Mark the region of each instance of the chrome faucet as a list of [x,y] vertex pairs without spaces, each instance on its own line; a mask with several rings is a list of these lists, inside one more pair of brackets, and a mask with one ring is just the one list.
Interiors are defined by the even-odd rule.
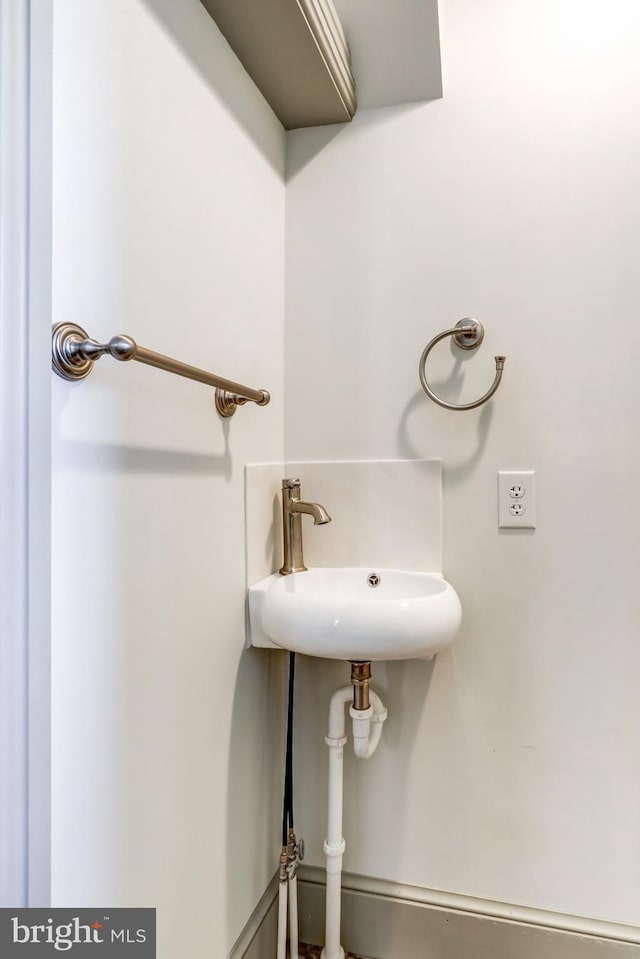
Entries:
[[283,564],[279,571],[283,575],[307,570],[303,558],[302,533],[301,517],[303,513],[313,516],[315,526],[330,523],[332,519],[322,505],[315,503],[310,503],[300,500],[300,490],[301,484],[299,479],[285,478],[282,482],[283,534]]

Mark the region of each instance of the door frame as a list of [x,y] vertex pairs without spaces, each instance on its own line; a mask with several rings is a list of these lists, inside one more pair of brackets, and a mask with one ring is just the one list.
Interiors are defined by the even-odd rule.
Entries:
[[51,289],[52,74],[53,6],[50,0],[14,0],[0,4],[0,373],[0,850],[0,907],[49,906],[51,897],[50,624],[51,373],[50,367]]

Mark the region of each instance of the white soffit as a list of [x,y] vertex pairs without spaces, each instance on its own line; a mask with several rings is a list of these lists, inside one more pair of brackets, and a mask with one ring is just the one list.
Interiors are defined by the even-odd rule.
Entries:
[[[344,44],[345,33],[350,47],[358,107],[366,109],[438,99],[442,96],[442,83],[438,9],[438,0],[333,0],[333,5],[327,0],[202,0],[203,4],[286,129],[348,122],[352,118],[355,107],[351,72]],[[339,23],[334,19],[332,6],[337,12]]]
[[355,110],[354,86],[348,62],[348,51],[344,43],[344,35],[334,16],[332,6],[327,0],[202,0],[203,4],[254,81],[286,129],[346,122],[351,119]]

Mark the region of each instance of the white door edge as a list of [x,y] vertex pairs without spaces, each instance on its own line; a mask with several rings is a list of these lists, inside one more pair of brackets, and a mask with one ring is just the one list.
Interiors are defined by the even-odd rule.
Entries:
[[50,437],[51,215],[51,80],[52,6],[49,0],[14,0],[0,4],[0,389],[0,850],[0,906],[48,905],[50,897]]

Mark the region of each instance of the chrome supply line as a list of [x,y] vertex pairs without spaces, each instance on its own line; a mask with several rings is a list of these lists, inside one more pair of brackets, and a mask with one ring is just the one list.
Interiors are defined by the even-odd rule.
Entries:
[[270,393],[264,389],[256,390],[139,346],[132,338],[122,335],[114,336],[104,345],[90,338],[84,329],[73,323],[59,323],[52,328],[52,365],[55,372],[64,379],[71,381],[84,378],[90,373],[96,360],[106,354],[120,361],[132,360],[202,383],[215,389],[215,403],[218,413],[225,418],[232,416],[238,407],[250,401],[262,407],[270,402]]
[[471,410],[487,402],[496,391],[501,381],[506,356],[501,355],[495,356],[496,370],[495,379],[489,390],[476,401],[465,404],[454,404],[441,399],[431,388],[426,379],[426,362],[429,354],[433,347],[446,337],[452,336],[456,345],[462,349],[469,350],[476,349],[481,343],[484,337],[484,327],[475,319],[469,317],[461,320],[451,329],[446,330],[435,337],[426,345],[419,362],[419,374],[422,387],[426,394],[437,404],[447,409],[454,410]]

